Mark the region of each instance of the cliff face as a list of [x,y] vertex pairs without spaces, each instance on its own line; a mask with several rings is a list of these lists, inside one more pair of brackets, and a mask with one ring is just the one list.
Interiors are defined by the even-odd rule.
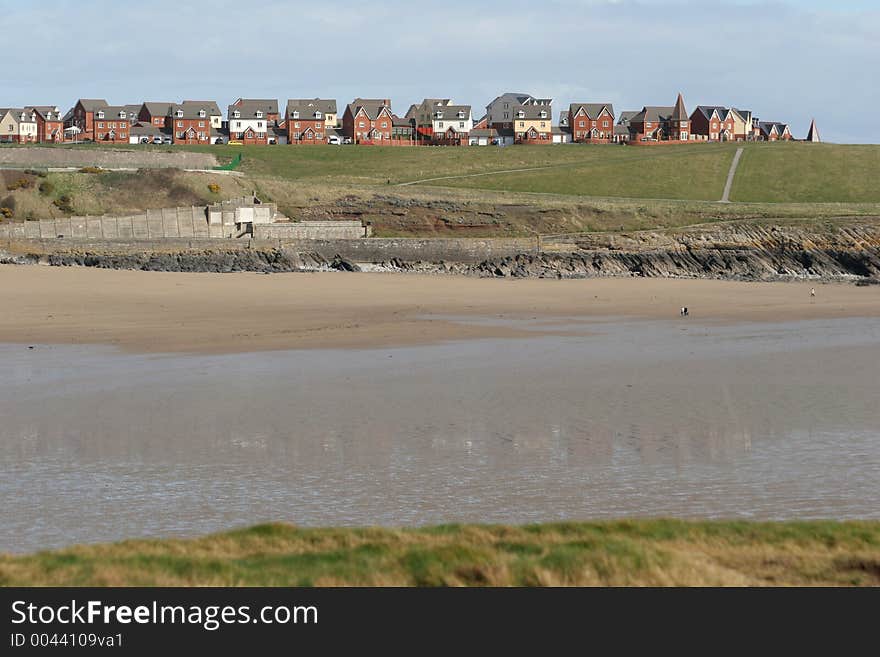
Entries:
[[[76,265],[120,269],[226,272],[233,271],[286,272],[336,269],[454,274],[487,277],[537,277],[570,278],[609,276],[716,278],[740,280],[779,280],[803,278],[880,281],[880,222],[863,222],[846,226],[774,227],[751,225],[725,225],[671,232],[643,232],[627,234],[596,234],[541,237],[530,249],[499,251],[486,241],[448,240],[423,261],[412,255],[428,251],[390,240],[303,240],[253,244],[240,240],[215,241],[211,244],[150,244],[47,240],[6,244],[7,253],[0,252],[0,262],[35,263],[63,266]],[[363,248],[382,241],[382,249]],[[484,259],[473,257],[480,252],[487,254]],[[523,239],[514,248],[531,243]]]

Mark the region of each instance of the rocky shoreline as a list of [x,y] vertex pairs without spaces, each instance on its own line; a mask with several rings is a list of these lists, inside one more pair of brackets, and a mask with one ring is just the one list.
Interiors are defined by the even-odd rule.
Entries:
[[394,247],[371,260],[345,252],[346,244],[301,242],[269,245],[213,245],[178,247],[172,245],[100,244],[44,241],[40,244],[19,242],[8,252],[0,251],[0,263],[37,264],[171,272],[208,272],[221,273],[243,271],[266,273],[321,271],[402,272],[506,278],[565,278],[624,277],[698,278],[755,281],[796,280],[837,280],[866,284],[880,282],[880,226],[873,222],[818,230],[796,227],[775,227],[748,225],[726,225],[668,233],[592,234],[542,238],[534,251],[483,258],[464,249],[443,251],[444,258],[422,260],[410,257],[396,257]]

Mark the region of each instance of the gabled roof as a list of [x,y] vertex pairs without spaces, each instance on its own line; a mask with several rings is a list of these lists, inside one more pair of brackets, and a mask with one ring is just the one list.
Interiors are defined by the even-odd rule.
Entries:
[[498,136],[498,132],[493,128],[487,128],[485,129],[474,129],[469,133],[470,137],[480,137],[493,138]]
[[392,127],[412,127],[412,123],[410,117],[400,117],[396,115],[392,114]]
[[811,142],[819,142],[821,141],[818,130],[815,123],[815,119],[812,119],[809,129],[807,134],[806,141]]
[[[111,106],[107,106],[99,107],[95,109],[97,119],[97,111],[104,111],[104,116],[103,120],[114,120],[118,119],[131,121],[137,118],[128,113],[127,106]],[[125,112],[125,118],[123,118],[119,115]]]
[[108,105],[107,101],[103,99],[79,99],[76,104],[81,105],[86,112],[92,112],[99,108],[104,107]]
[[[520,105],[513,108],[512,120],[552,120],[552,108],[548,105]],[[523,116],[518,116],[521,111]],[[545,116],[540,116],[543,111]]]
[[222,116],[219,106],[216,101],[206,100],[184,100],[182,104],[192,103],[202,105],[206,107],[208,111],[208,116]]
[[229,106],[227,116],[230,118],[235,110],[240,111],[242,118],[255,118],[258,111],[262,112],[264,120],[268,114],[278,114],[278,104],[277,100],[271,99],[240,99]]
[[620,125],[627,125],[633,118],[640,113],[637,111],[622,111],[619,117],[617,124]]
[[348,104],[347,109],[353,117],[363,110],[369,120],[375,120],[379,116],[383,109],[391,116],[391,107],[390,102],[386,99],[366,99],[356,98],[352,103]]
[[[45,120],[61,121],[60,109],[56,106],[28,106],[23,109],[35,111],[39,116]],[[51,118],[47,118],[51,113]]]
[[444,120],[449,119],[458,118],[458,113],[463,112],[465,116],[464,118],[471,118],[471,105],[456,105],[448,104],[441,107],[434,107],[432,111],[432,116],[434,116],[437,111],[442,111]]
[[31,123],[35,122],[34,111],[33,109],[23,108],[4,108],[0,110],[0,117],[4,116],[9,112],[12,116],[13,120],[17,123]]
[[141,109],[145,109],[151,117],[159,116],[163,117],[168,115],[169,109],[174,103],[169,102],[145,102],[141,105]]
[[779,122],[767,122],[763,121],[759,123],[759,127],[761,131],[768,135],[774,130],[775,130],[777,134],[782,135],[788,128],[788,124],[783,123]]
[[286,117],[289,119],[294,111],[300,111],[300,118],[314,117],[315,112],[335,114],[337,105],[335,99],[316,99],[292,99],[288,100],[286,110]]
[[497,102],[507,102],[514,105],[522,105],[536,99],[531,95],[526,93],[512,92],[507,92],[495,98],[489,105],[495,104]]
[[569,110],[573,116],[582,111],[592,120],[598,119],[602,111],[607,109],[613,121],[614,115],[613,105],[609,103],[574,103],[570,105]]
[[662,121],[670,120],[675,108],[670,106],[646,106],[629,120],[632,122],[644,122],[659,123]]
[[[179,118],[189,120],[206,119],[211,116],[212,106],[211,108],[212,101],[205,102],[199,101],[184,101],[183,103],[177,104],[172,104],[169,108],[169,112],[172,118]],[[204,116],[201,116],[200,112],[204,112]],[[179,116],[177,112],[183,113]]]
[[[267,119],[268,114],[277,113],[278,109],[277,104],[277,100],[249,99],[240,99],[228,107],[227,117],[232,118],[235,111],[240,111],[240,118],[247,119]],[[262,117],[257,116],[257,112],[262,112]]]

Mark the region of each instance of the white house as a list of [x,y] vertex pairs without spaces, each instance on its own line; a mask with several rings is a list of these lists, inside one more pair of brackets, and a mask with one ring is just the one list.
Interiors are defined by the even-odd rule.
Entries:
[[415,120],[416,130],[420,140],[441,142],[466,139],[473,128],[474,124],[471,105],[454,105],[450,99],[424,99],[421,104],[412,106],[407,113],[406,118]]

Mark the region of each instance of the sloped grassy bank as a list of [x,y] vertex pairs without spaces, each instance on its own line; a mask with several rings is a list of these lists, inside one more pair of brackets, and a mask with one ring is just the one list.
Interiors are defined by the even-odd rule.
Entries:
[[266,524],[191,540],[135,540],[106,545],[82,546],[24,556],[0,556],[0,584],[8,586],[82,585],[242,586],[383,585],[408,586],[673,585],[694,586],[789,585],[880,585],[880,522],[837,522],[825,521],[758,523],[721,521],[635,520],[631,521],[544,524],[524,526],[449,525],[414,529],[305,529],[283,524]]

